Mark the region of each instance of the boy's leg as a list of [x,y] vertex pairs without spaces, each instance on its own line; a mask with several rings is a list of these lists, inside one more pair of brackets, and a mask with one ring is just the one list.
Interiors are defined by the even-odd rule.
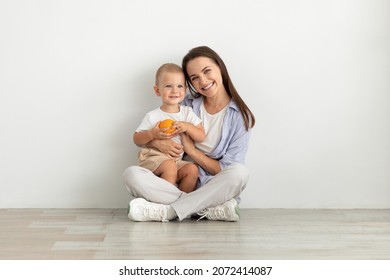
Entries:
[[173,160],[169,159],[162,162],[153,173],[163,179],[164,179],[174,185],[176,185],[177,181],[177,171],[176,162]]
[[187,163],[178,170],[178,174],[179,188],[182,191],[187,193],[191,192],[195,190],[198,177],[198,168],[195,164],[191,163]]

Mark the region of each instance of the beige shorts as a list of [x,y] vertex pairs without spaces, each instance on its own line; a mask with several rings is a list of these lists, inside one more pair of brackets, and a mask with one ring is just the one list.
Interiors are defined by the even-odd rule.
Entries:
[[140,152],[139,153],[139,166],[140,166],[149,170],[153,172],[158,168],[163,161],[170,160],[174,160],[176,161],[176,165],[178,170],[190,162],[182,160],[182,158],[173,159],[173,158],[166,154],[154,149],[146,148],[142,148]]

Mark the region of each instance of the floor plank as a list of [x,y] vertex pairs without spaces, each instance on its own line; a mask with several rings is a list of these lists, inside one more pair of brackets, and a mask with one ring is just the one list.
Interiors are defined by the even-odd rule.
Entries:
[[134,259],[138,260],[159,259],[207,259],[241,259],[298,260],[321,259],[330,260],[355,259],[390,259],[390,209],[366,210],[270,209],[242,209],[240,222],[224,222],[188,219],[181,222],[173,221],[168,223],[152,222],[133,222],[128,220],[125,209],[0,209],[0,259],[72,259],[76,260],[89,259]]

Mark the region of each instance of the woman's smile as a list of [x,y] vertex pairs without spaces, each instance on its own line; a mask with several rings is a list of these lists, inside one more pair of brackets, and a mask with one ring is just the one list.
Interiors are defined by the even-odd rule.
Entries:
[[214,84],[214,82],[213,82],[209,84],[204,87],[202,87],[202,90],[206,91],[211,88]]

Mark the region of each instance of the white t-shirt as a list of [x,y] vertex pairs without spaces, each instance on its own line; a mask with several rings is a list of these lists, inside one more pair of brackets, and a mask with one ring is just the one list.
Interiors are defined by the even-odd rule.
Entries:
[[[192,123],[195,127],[203,122],[193,111],[191,107],[185,106],[180,106],[180,111],[177,113],[169,113],[162,111],[159,107],[147,113],[139,126],[136,130],[136,132],[144,131],[152,129],[157,123],[157,122],[161,121],[165,119],[171,119],[175,121],[182,121]],[[178,135],[171,139],[181,144],[181,140],[179,135]]]
[[228,105],[223,108],[222,110],[215,114],[209,114],[206,110],[203,101],[200,108],[200,117],[203,121],[203,125],[206,135],[206,137],[204,141],[200,143],[195,143],[195,145],[198,149],[202,151],[208,156],[214,149],[221,138],[223,121]]

